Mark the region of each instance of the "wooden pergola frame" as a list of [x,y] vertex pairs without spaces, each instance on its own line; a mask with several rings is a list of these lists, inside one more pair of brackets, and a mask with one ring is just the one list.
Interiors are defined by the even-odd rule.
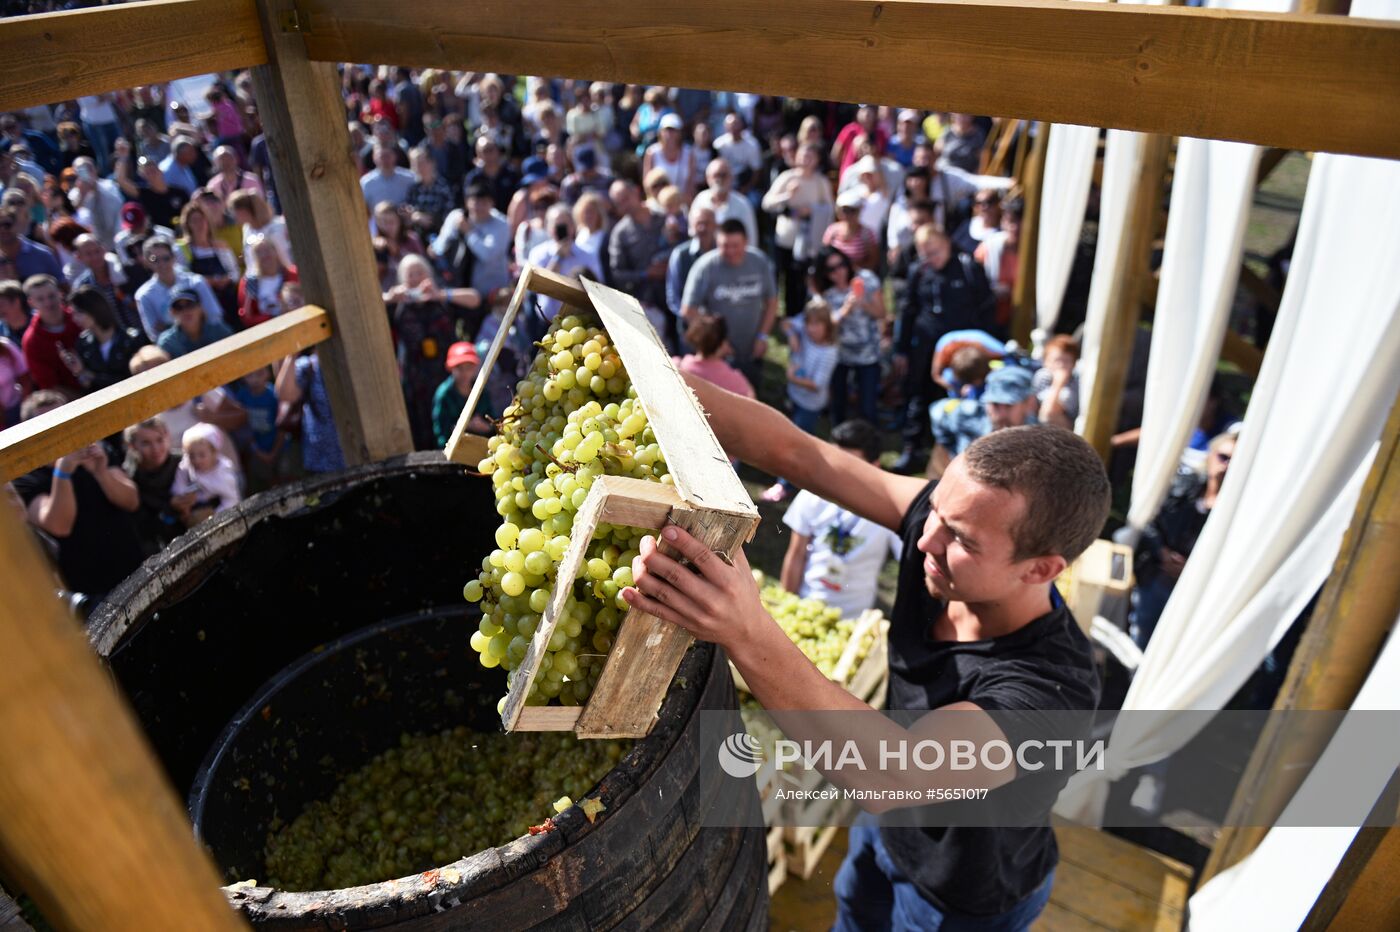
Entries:
[[[1242,141],[1287,148],[1400,159],[1400,24],[1349,18],[1018,0],[534,0],[523,9],[515,0],[414,0],[152,0],[140,3],[1,20],[0,111],[197,74],[250,67],[307,298],[313,306],[298,316],[264,323],[145,379],[133,379],[0,436],[0,478],[8,478],[193,394],[316,342],[347,461],[353,465],[405,453],[411,444],[357,177],[350,158],[335,62],[347,60],[573,77],[890,104]],[[50,921],[66,929],[241,928],[217,889],[217,872],[190,836],[181,807],[124,701],[49,592],[49,572],[26,527],[9,511],[0,516],[0,655],[7,659],[0,702],[0,863],[26,886]],[[1397,596],[1395,512],[1372,496],[1362,501],[1349,547],[1339,557],[1331,605],[1348,605],[1365,583]],[[1378,915],[1389,904],[1360,884],[1351,899],[1341,871],[1328,892],[1349,920]],[[1358,846],[1347,876],[1396,870],[1395,828],[1384,843]],[[1391,454],[1377,459],[1370,489],[1390,489],[1400,468]],[[1313,621],[1322,645],[1340,614],[1331,608]],[[1386,440],[1393,452],[1400,417],[1391,417]],[[1313,664],[1331,655],[1320,646],[1306,655]]]

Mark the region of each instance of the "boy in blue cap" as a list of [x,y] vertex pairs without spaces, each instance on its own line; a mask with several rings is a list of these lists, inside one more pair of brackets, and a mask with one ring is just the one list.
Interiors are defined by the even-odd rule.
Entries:
[[1009,364],[989,373],[979,399],[947,399],[930,405],[930,420],[935,446],[929,462],[928,476],[932,478],[940,477],[950,461],[978,438],[1004,428],[1038,423],[1036,413],[1038,406],[1032,387],[1033,376],[1029,369]]

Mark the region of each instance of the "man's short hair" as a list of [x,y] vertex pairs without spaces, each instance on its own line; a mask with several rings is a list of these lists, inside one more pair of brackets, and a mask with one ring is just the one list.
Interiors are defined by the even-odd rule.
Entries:
[[985,381],[990,372],[991,355],[984,346],[974,344],[960,346],[952,355],[950,366],[957,381],[963,385],[980,385]]
[[22,402],[20,416],[22,421],[27,421],[37,416],[44,411],[64,405],[69,401],[69,397],[62,392],[54,389],[42,389],[34,392]]
[[20,282],[12,279],[0,281],[0,299],[7,299],[15,301],[23,301],[24,296],[23,287]]
[[38,273],[30,276],[23,281],[23,290],[26,295],[42,287],[49,286],[59,288],[58,280],[53,276],[45,273]]
[[855,451],[868,461],[874,461],[879,455],[881,446],[879,432],[870,422],[862,419],[851,419],[842,422],[832,429],[830,436],[831,442],[841,448]]
[[968,475],[976,482],[1022,495],[1026,501],[1025,513],[1011,532],[1015,548],[1013,561],[1058,554],[1070,563],[1085,551],[1102,532],[1110,509],[1111,489],[1101,458],[1085,440],[1069,430],[1045,425],[1005,428],[977,439],[960,455]]
[[747,239],[747,228],[742,220],[738,218],[732,217],[722,222],[719,227],[719,232],[725,234],[736,234],[745,236]]

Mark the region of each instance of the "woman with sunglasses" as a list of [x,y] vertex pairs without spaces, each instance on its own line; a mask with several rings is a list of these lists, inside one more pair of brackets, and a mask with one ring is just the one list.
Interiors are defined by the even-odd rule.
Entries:
[[858,397],[858,417],[876,424],[880,374],[879,360],[881,331],[886,315],[885,298],[879,279],[869,270],[857,270],[849,257],[836,248],[828,246],[822,249],[811,266],[811,289],[831,306],[838,337],[838,360],[830,384],[830,412],[832,425],[846,421],[852,380]]

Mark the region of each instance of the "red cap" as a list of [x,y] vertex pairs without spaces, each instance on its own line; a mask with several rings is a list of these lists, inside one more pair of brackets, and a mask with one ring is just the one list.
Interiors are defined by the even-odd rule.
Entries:
[[136,202],[127,202],[121,209],[120,216],[125,226],[130,227],[136,226],[145,220],[146,214],[142,205]]
[[475,346],[469,342],[461,341],[453,344],[449,347],[446,357],[446,369],[451,370],[463,363],[479,364],[480,360]]

